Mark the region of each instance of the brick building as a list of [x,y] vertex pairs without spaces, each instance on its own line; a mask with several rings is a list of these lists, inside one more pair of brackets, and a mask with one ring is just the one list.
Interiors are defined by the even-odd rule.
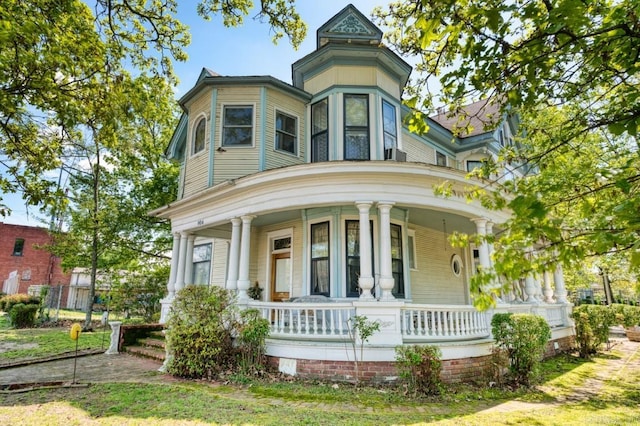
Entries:
[[64,273],[61,267],[61,262],[59,258],[50,254],[47,250],[40,247],[50,243],[51,239],[47,229],[38,227],[0,223],[0,281],[2,285],[0,291],[7,294],[22,293],[28,293],[30,286],[49,285],[55,288],[61,287],[63,292],[60,296],[61,301],[66,301],[70,279],[70,274]]

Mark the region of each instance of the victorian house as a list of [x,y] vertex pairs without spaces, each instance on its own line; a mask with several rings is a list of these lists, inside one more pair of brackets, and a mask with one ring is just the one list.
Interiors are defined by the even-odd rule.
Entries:
[[[554,331],[550,349],[566,347],[573,334],[560,265],[542,277],[528,277],[501,298],[495,310],[480,313],[473,307],[468,283],[478,267],[491,268],[491,244],[463,249],[451,246],[448,237],[454,232],[486,234],[498,231],[510,212],[489,210],[463,196],[465,189],[477,182],[466,174],[513,139],[518,124],[516,116],[497,116],[499,110],[483,101],[468,106],[470,130],[458,137],[453,134],[455,119],[440,115],[428,119],[429,132],[420,136],[410,133],[402,121],[408,111],[400,104],[412,67],[382,44],[382,31],[350,4],[317,30],[317,49],[292,65],[292,84],[267,76],[223,76],[205,68],[193,88],[179,100],[183,113],[166,153],[169,158],[181,164],[178,200],[150,214],[171,220],[174,239],[171,272],[161,318],[165,322],[176,293],[187,284],[222,286],[238,292],[238,303],[259,309],[272,324],[266,352],[282,372],[310,376],[348,376],[353,354],[347,352],[349,317],[360,314],[382,325],[367,343],[363,361],[370,362],[369,377],[381,380],[394,377],[395,346],[405,344],[436,344],[442,348],[445,379],[454,381],[472,377],[489,358],[491,348],[490,317],[496,311],[533,312],[545,317]],[[445,182],[451,185],[453,196],[437,196],[434,187]],[[253,285],[262,288],[260,301],[249,298],[248,292]],[[496,125],[485,131],[485,119],[498,120]]]

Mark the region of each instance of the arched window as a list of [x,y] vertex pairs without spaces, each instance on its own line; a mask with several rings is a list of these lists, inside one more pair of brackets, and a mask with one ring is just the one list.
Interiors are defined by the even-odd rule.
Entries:
[[206,118],[202,117],[197,123],[193,135],[193,145],[192,154],[195,154],[203,150],[205,145]]

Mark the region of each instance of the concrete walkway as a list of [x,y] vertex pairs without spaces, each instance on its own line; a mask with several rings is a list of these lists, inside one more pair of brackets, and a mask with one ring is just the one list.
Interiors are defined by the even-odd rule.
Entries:
[[[107,355],[103,354],[80,357],[76,358],[76,383],[116,382],[174,382],[180,380],[157,371],[162,364],[156,361],[132,356],[122,353],[115,355]],[[24,383],[62,382],[73,382],[74,358],[68,359],[60,360],[0,370],[0,386]]]

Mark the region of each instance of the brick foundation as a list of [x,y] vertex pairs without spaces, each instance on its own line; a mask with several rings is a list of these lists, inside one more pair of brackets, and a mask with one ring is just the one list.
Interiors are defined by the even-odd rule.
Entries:
[[[343,382],[351,382],[355,380],[355,364],[349,361],[314,360],[296,359],[296,376],[306,379],[316,379]],[[491,370],[491,355],[477,357],[446,360],[442,361],[441,379],[445,383],[461,383],[477,381],[489,377]],[[377,383],[395,382],[399,374],[393,361],[382,361],[378,362],[359,362],[360,380],[364,382]],[[548,343],[545,353],[545,358],[553,356],[560,352],[570,350],[573,346],[574,340],[573,336],[567,336]],[[280,362],[280,357],[268,357],[269,365],[277,370]]]

